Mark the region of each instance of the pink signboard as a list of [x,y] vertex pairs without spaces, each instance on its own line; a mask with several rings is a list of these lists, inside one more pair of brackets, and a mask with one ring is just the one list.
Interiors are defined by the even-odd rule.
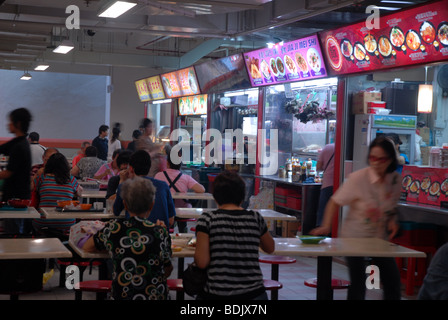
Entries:
[[282,44],[277,44],[271,48],[267,48],[245,53],[244,54],[246,65],[252,86],[257,86],[277,84],[281,83],[319,78],[327,76],[325,65],[317,35],[314,35],[309,37]]

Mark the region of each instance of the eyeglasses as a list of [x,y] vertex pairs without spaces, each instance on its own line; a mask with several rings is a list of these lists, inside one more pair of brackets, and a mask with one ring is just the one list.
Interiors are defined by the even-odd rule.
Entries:
[[368,156],[369,161],[373,162],[377,162],[384,163],[388,161],[389,159],[389,157],[378,157],[370,155],[369,158]]

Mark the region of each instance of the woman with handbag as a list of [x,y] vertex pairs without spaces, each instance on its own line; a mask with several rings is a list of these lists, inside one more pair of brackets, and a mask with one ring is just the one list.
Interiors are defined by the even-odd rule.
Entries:
[[275,243],[262,216],[257,212],[243,209],[241,205],[245,197],[245,184],[243,180],[236,172],[223,172],[217,176],[213,184],[213,195],[219,209],[212,212],[204,212],[198,220],[196,228],[197,232],[196,250],[194,260],[198,268],[207,269],[207,278],[202,292],[198,295],[197,299],[242,299],[267,300],[267,295],[263,283],[263,275],[258,261],[260,248],[267,253],[272,253],[275,248]]

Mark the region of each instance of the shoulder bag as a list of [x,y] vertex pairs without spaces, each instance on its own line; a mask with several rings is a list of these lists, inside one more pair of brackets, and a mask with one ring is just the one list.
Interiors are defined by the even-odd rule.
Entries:
[[202,269],[198,267],[194,263],[190,263],[184,271],[182,278],[183,280],[183,286],[185,293],[191,296],[195,296],[203,292],[204,287],[207,280],[207,269]]

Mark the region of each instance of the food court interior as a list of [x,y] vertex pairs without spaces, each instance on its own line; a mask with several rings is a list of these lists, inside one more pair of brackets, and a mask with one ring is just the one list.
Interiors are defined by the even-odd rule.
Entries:
[[[373,101],[382,100],[389,115],[415,116],[413,127],[407,131],[400,131],[401,151],[407,154],[410,164],[442,169],[446,166],[443,150],[448,146],[447,112],[448,68],[446,62],[446,48],[441,62],[398,68],[331,77],[320,75],[320,66],[313,71],[317,80],[298,81],[285,84],[270,83],[259,86],[251,85],[244,61],[232,76],[216,84],[211,79],[204,85],[199,73],[200,65],[246,54],[258,50],[312,36],[321,31],[331,30],[363,21],[369,17],[368,5],[378,5],[381,15],[438,2],[424,0],[402,1],[368,0],[364,1],[252,0],[191,1],[187,0],[159,1],[129,1],[136,4],[129,11],[116,18],[98,16],[115,1],[95,0],[34,1],[30,0],[0,0],[0,120],[0,143],[11,140],[6,121],[9,111],[21,107],[28,108],[33,115],[30,130],[40,133],[40,143],[46,147],[56,147],[70,160],[76,155],[83,141],[90,141],[97,136],[99,125],[120,123],[122,146],[129,143],[142,118],[154,119],[154,141],[165,143],[172,129],[185,129],[195,142],[194,120],[200,123],[200,136],[208,129],[224,130],[240,128],[249,140],[249,149],[257,138],[257,129],[278,129],[278,164],[272,173],[258,161],[252,162],[247,157],[241,162],[236,162],[240,155],[233,150],[230,163],[216,168],[237,169],[246,182],[247,192],[244,205],[260,209],[272,209],[298,219],[292,223],[272,220],[268,222],[269,229],[275,237],[293,237],[312,228],[315,217],[321,179],[315,168],[319,151],[328,143],[341,143],[340,166],[341,182],[352,171],[365,166],[365,155],[362,151],[364,128],[357,128],[357,118],[374,116],[367,109],[367,99],[361,113],[355,97],[359,92],[380,93]],[[215,86],[208,95],[208,101],[201,100],[206,114],[181,114],[191,100],[143,99],[136,84],[138,80],[186,69],[196,65],[198,87]],[[406,188],[406,195],[399,209],[410,230],[418,225],[434,238],[433,247],[446,242],[448,222],[442,207],[445,202],[438,198],[437,206],[418,201]],[[278,300],[316,300],[316,288],[304,285],[304,281],[316,277],[317,258],[302,255],[292,264],[280,265],[280,281],[284,287],[278,291]],[[19,295],[20,300],[74,300],[74,293],[63,286],[59,277],[61,270],[55,259],[49,258],[43,286],[40,291]],[[289,192],[294,176],[280,181],[282,169],[288,174],[287,166],[296,158],[310,163],[312,183],[302,187],[300,197],[288,196],[300,203],[291,205],[276,191]],[[205,158],[196,152],[206,146],[201,138],[198,149],[192,148],[191,158],[182,158],[187,165],[183,169],[207,187],[216,170],[204,167]],[[307,123],[294,116],[294,102],[304,104],[315,100],[325,113],[324,117]],[[419,86],[423,84],[432,84],[433,100],[431,111],[419,112]],[[332,277],[348,281],[348,272],[343,258],[335,257],[332,263]],[[403,275],[402,299],[416,300],[420,283],[413,283],[412,289]],[[100,267],[93,265],[85,270],[85,279],[98,279]],[[382,300],[382,290],[367,290],[366,300]],[[346,300],[347,288],[334,289],[334,300]],[[72,50],[66,54],[55,53],[55,49],[62,43],[70,45]],[[261,263],[264,278],[271,278],[271,264]],[[92,292],[85,292],[82,299],[95,300],[98,296]],[[444,198],[448,183],[438,182]],[[0,294],[2,300],[10,300],[10,294]],[[195,227],[194,221],[189,221],[188,230]],[[267,151],[260,157],[271,158]],[[409,169],[409,177],[418,174]],[[186,257],[185,266],[193,260]],[[259,176],[269,171],[268,178]],[[170,298],[177,299],[174,290]],[[178,261],[173,259],[176,271]],[[385,131],[372,128],[372,132]]]

